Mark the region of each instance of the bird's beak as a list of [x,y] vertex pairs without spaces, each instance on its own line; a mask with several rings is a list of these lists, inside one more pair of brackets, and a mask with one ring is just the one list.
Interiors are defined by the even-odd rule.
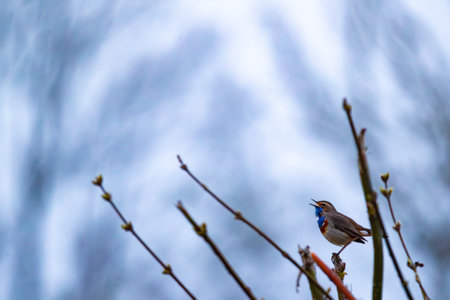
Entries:
[[315,208],[320,207],[317,203],[318,202],[313,199],[310,199],[316,203],[310,203],[310,205],[315,207],[317,207]]

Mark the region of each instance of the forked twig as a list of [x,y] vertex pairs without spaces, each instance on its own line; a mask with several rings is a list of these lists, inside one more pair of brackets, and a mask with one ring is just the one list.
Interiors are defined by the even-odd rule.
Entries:
[[277,244],[266,234],[260,229],[244,217],[241,212],[235,210],[228,205],[215,194],[204,184],[190,171],[185,163],[184,163],[181,158],[179,154],[177,157],[180,164],[180,168],[183,170],[199,185],[211,196],[231,213],[234,215],[235,219],[243,222],[255,231],[277,250],[288,260],[293,264],[307,276],[314,285],[318,287],[323,294],[329,299],[332,299],[323,287],[298,263],[285,251]]
[[111,193],[107,192],[103,186],[103,180],[102,175],[98,175],[92,182],[93,184],[97,186],[103,191],[102,198],[109,203],[122,221],[124,223],[121,226],[124,230],[130,232],[141,244],[150,254],[163,268],[163,274],[171,276],[175,281],[186,293],[192,299],[197,299],[178,278],[173,272],[172,267],[168,264],[164,264],[162,260],[157,256],[135,231],[131,222],[127,222],[127,221],[115,204],[112,199]]
[[390,198],[393,190],[393,188],[388,188],[389,173],[384,173],[386,174],[381,175],[381,178],[384,183],[385,187],[380,189],[380,191],[385,198],[387,199],[391,214],[394,224],[393,228],[398,234],[404,250],[406,254],[408,259],[407,266],[412,269],[415,274],[415,279],[419,286],[423,296],[424,300],[428,300],[430,299],[425,290],[423,286],[419,275],[417,269],[419,267],[423,267],[423,264],[419,262],[413,262],[406,245],[401,232],[401,222],[397,221],[395,216]]
[[199,226],[184,207],[181,201],[178,201],[177,206],[176,206],[191,224],[193,227],[195,232],[204,239],[207,244],[211,247],[214,253],[220,260],[233,278],[249,298],[250,299],[255,300],[257,299],[253,294],[251,290],[242,280],[222,253],[209,236],[208,237],[206,222]]

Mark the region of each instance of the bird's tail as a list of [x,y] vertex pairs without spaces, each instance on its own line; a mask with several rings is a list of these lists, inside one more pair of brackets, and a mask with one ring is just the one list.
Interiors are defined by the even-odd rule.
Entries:
[[370,229],[362,227],[361,229],[360,227],[360,232],[362,236],[372,236],[372,233]]

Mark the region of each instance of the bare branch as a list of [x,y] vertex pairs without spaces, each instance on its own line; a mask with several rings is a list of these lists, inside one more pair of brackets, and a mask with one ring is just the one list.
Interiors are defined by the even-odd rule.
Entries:
[[372,187],[368,165],[366,154],[365,139],[365,134],[366,130],[362,129],[359,135],[357,134],[351,113],[351,106],[344,97],[343,103],[343,107],[346,113],[351,129],[357,149],[358,155],[358,162],[361,181],[366,201],[372,231],[374,250],[374,257],[373,290],[372,295],[374,300],[381,300],[382,296],[383,278],[383,257],[382,236],[386,243],[389,253],[408,299],[413,299],[402,273],[394,253],[390,244],[378,206],[376,193]]
[[[303,264],[303,266],[308,273],[315,279],[316,279],[316,272],[315,265],[310,253],[309,246],[306,246],[306,248],[301,248],[299,244],[298,247],[298,253],[300,254]],[[315,300],[319,300],[324,299],[324,294],[308,279],[309,283],[312,297]],[[300,285],[300,280],[302,273],[303,272],[299,271],[296,284],[297,292]]]
[[238,284],[248,297],[255,300],[257,299],[253,294],[251,290],[242,280],[233,268],[226,258],[208,235],[207,230],[206,223],[204,223],[200,226],[198,225],[183,206],[181,201],[178,201],[177,206],[176,206],[191,224],[193,227],[195,232],[204,239],[206,243],[210,246],[214,253],[220,260],[233,278]]
[[336,273],[329,268],[328,267],[315,253],[311,252],[311,256],[314,261],[319,267],[328,277],[336,286],[338,290],[342,292],[348,300],[356,300],[356,299],[343,283],[341,279],[338,277]]
[[284,257],[297,267],[301,271],[310,279],[313,284],[317,286],[320,290],[328,299],[332,299],[322,286],[310,275],[306,271],[302,266],[298,263],[285,251],[260,229],[244,217],[241,212],[235,210],[228,205],[221,199],[215,194],[204,184],[195,176],[191,172],[188,167],[183,161],[179,154],[177,157],[180,164],[180,168],[184,171],[199,185],[211,196],[218,202],[227,210],[234,215],[235,219],[243,222],[251,228],[267,241],[270,244],[281,253],[283,257]]
[[[386,174],[381,175],[381,178],[384,183],[384,188],[380,188],[380,191],[386,199],[387,199],[391,214],[394,224],[393,228],[398,234],[404,250],[408,258],[407,265],[409,267],[414,271],[415,275],[415,279],[419,286],[423,296],[424,300],[428,300],[430,299],[425,290],[422,284],[420,277],[418,273],[418,267],[423,267],[423,263],[417,262],[413,263],[413,261],[410,255],[402,235],[401,230],[401,223],[396,219],[390,198],[393,191],[392,187],[388,188],[389,173],[384,173]],[[407,282],[403,283],[407,285]]]
[[127,221],[115,204],[112,199],[112,195],[106,191],[103,185],[103,179],[102,175],[98,175],[92,182],[93,184],[97,186],[103,191],[102,198],[109,203],[122,221],[123,223],[122,228],[126,231],[130,232],[141,244],[150,254],[163,268],[163,274],[171,276],[175,281],[186,293],[191,299],[197,299],[178,278],[173,272],[172,267],[168,264],[164,264],[162,260],[157,256],[135,231],[133,227],[132,223]]
[[[338,253],[332,253],[332,259],[331,259],[334,266],[333,271],[338,275],[342,282],[344,281],[344,278],[347,273],[345,271],[346,263],[342,261]],[[341,291],[338,288],[338,299],[341,300],[345,300],[345,294]]]

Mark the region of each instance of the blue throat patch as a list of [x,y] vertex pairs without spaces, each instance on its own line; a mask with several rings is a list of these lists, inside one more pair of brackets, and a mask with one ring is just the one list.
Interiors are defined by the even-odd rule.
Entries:
[[323,209],[320,207],[315,207],[315,213],[316,217],[320,218],[322,215]]
[[322,216],[318,218],[318,224],[319,228],[322,228],[322,226],[325,220],[325,218],[326,217]]
[[325,218],[322,214],[323,210],[321,207],[316,207],[315,210],[315,214],[318,219],[318,224],[319,228],[321,228],[325,220]]

